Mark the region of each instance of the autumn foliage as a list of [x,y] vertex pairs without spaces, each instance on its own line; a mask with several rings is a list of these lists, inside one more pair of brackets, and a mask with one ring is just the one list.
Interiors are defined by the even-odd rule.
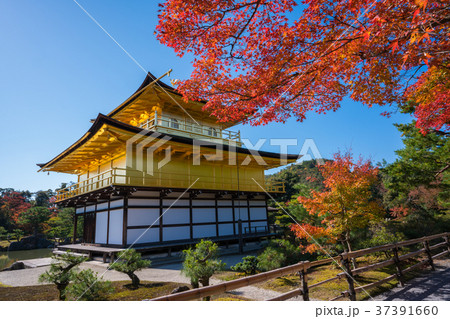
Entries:
[[4,216],[5,219],[10,219],[14,222],[17,222],[21,214],[27,211],[32,206],[26,199],[23,195],[18,192],[14,191],[7,191],[2,194],[0,201],[0,211],[7,216]]
[[298,200],[310,214],[321,220],[321,225],[292,225],[291,229],[297,237],[308,241],[309,245],[305,248],[307,252],[317,251],[316,238],[327,238],[329,242],[342,242],[345,249],[351,250],[350,233],[353,230],[366,227],[372,221],[379,220],[384,212],[380,202],[374,199],[372,193],[372,187],[377,182],[378,168],[372,166],[370,162],[359,159],[355,164],[351,154],[342,154],[338,153],[334,155],[334,160],[323,164],[319,169],[324,178],[324,191],[311,190],[310,196],[306,197],[300,196]]
[[375,1],[359,0],[303,0],[300,5],[292,0],[207,0],[167,0],[161,6],[157,36],[161,43],[173,47],[180,56],[188,52],[194,54],[194,70],[190,79],[179,82],[178,89],[189,99],[195,100],[200,99],[208,100],[206,108],[223,121],[233,121],[240,120],[254,124],[263,124],[273,121],[283,121],[292,115],[301,121],[309,110],[322,113],[338,109],[343,98],[347,96],[368,106],[377,105],[405,104],[408,100],[418,105],[415,113],[417,124],[425,131],[429,129],[449,130],[449,92],[448,59],[450,46],[449,33],[450,18],[448,1],[406,0]]

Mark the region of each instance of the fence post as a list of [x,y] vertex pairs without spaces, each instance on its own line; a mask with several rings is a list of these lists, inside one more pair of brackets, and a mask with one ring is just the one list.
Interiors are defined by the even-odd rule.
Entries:
[[424,247],[428,258],[429,263],[433,271],[435,270],[434,262],[433,261],[431,251],[429,247],[429,244],[427,240],[423,242]]
[[393,258],[396,268],[397,271],[396,275],[399,282],[402,287],[404,287],[403,273],[402,271],[400,262],[398,254],[398,249],[397,245],[393,248],[393,252],[394,256]]
[[299,273],[300,275],[302,286],[301,290],[302,292],[303,300],[305,301],[309,301],[309,292],[307,280],[307,270],[305,266]]
[[345,269],[345,275],[348,283],[349,289],[349,299],[352,301],[356,301],[356,292],[354,287],[354,283],[352,275],[351,263],[347,253],[341,255],[342,263]]
[[444,239],[447,245],[447,248],[450,253],[450,240],[449,235],[445,235],[447,236],[444,236]]

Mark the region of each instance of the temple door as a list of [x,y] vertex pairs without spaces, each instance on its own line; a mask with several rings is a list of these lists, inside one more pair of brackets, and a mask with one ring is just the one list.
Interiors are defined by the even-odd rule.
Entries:
[[95,213],[86,213],[84,223],[84,230],[83,239],[84,243],[95,243]]

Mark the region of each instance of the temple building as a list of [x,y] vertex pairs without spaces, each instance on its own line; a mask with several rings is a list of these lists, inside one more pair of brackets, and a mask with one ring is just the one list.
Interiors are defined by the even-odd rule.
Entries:
[[83,243],[111,247],[149,247],[193,243],[202,238],[218,241],[236,240],[242,237],[256,238],[266,236],[269,232],[267,209],[268,194],[284,192],[284,184],[266,184],[264,170],[295,162],[299,155],[280,154],[249,149],[242,146],[240,133],[228,129],[238,123],[221,123],[213,116],[203,110],[204,101],[185,102],[175,89],[149,73],[143,83],[134,94],[107,115],[99,114],[88,131],[77,141],[61,153],[45,164],[38,164],[40,171],[57,172],[76,175],[77,182],[64,189],[57,190],[57,205],[75,208],[75,235],[78,219],[83,218]]

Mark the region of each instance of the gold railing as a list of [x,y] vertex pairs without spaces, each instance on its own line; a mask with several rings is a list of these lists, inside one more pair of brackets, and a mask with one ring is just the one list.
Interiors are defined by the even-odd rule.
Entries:
[[[202,175],[191,175],[175,173],[160,172],[156,172],[152,175],[144,172],[130,169],[120,168],[114,168],[105,172],[92,177],[63,189],[57,190],[56,201],[61,201],[67,199],[99,189],[114,185],[140,186],[149,187],[174,188],[186,188],[190,186],[194,189],[203,189],[231,191],[247,191],[262,192],[261,186],[252,180],[240,180],[238,189],[237,178],[221,177],[216,178],[212,176]],[[285,187],[283,182],[266,182],[264,183],[265,191],[273,193],[281,193],[285,192]]]
[[208,126],[191,123],[178,119],[156,115],[149,118],[139,124],[139,127],[160,132],[172,133],[176,135],[187,136],[194,138],[201,138],[228,144],[235,144],[238,146],[242,146],[240,134],[240,131],[223,130]]

